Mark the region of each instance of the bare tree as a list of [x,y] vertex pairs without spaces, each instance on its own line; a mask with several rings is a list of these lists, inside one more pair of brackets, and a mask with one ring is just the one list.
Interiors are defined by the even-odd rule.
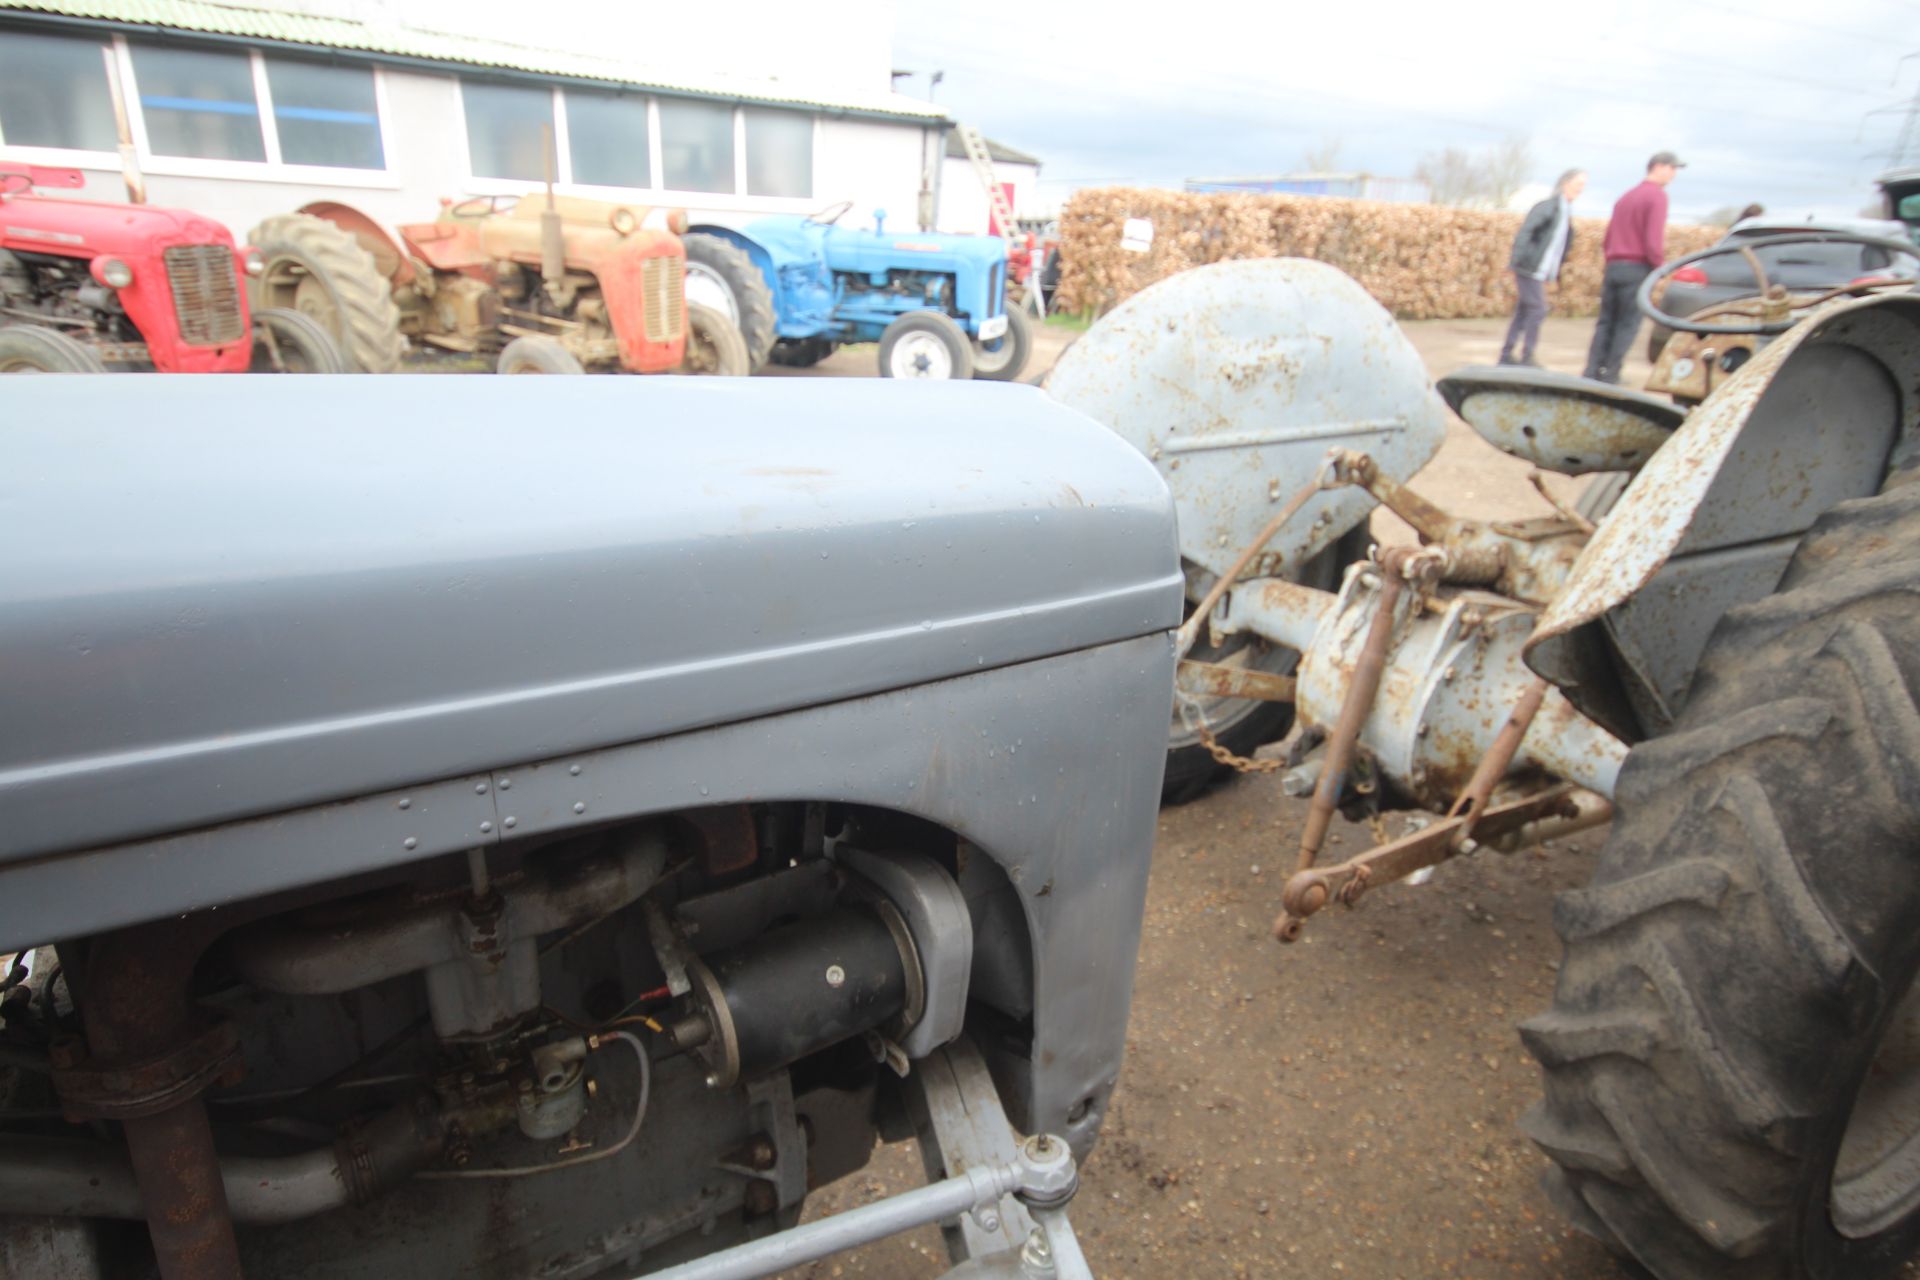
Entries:
[[1450,147],[1424,157],[1416,168],[1415,177],[1427,183],[1433,203],[1480,207],[1499,207],[1521,187],[1532,165],[1530,146],[1526,137],[1514,136],[1477,154],[1458,147]]
[[1344,143],[1338,135],[1326,135],[1315,145],[1307,147],[1302,154],[1302,171],[1310,173],[1336,173]]
[[1532,158],[1528,139],[1520,135],[1511,135],[1488,151],[1483,163],[1487,200],[1496,206],[1503,206],[1523,184],[1532,168]]
[[1433,203],[1446,205],[1459,205],[1473,203],[1480,190],[1480,176],[1473,157],[1461,148],[1450,147],[1423,157],[1416,168],[1414,176],[1427,184]]

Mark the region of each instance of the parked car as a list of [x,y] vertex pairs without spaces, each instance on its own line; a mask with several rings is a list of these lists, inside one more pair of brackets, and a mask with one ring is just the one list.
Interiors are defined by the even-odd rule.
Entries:
[[[1843,286],[1863,278],[1882,276],[1912,277],[1916,274],[1911,261],[1897,260],[1884,249],[1854,243],[1838,242],[1829,244],[1805,243],[1766,247],[1754,251],[1770,282],[1783,285],[1791,292],[1816,292]],[[1749,264],[1740,255],[1725,255],[1675,272],[1664,296],[1663,308],[1674,315],[1689,316],[1727,301],[1756,295],[1762,290]],[[1880,219],[1845,218],[1792,221],[1758,216],[1734,224],[1720,243],[1729,244],[1786,234],[1824,231],[1900,239],[1909,238],[1904,223]],[[1673,330],[1656,324],[1649,337],[1648,361],[1656,362]]]

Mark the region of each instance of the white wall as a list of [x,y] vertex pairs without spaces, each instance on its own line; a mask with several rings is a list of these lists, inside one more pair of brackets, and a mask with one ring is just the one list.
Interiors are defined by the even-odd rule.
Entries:
[[[313,172],[143,156],[149,203],[192,210],[220,220],[240,239],[265,216],[290,211],[316,199],[342,200],[390,224],[430,221],[438,215],[441,198],[538,191],[540,184],[471,177],[457,81],[453,76],[380,69],[387,173]],[[771,212],[811,212],[842,199],[856,202],[844,225],[869,227],[875,207],[887,209],[889,226],[914,230],[923,151],[939,144],[922,141],[929,132],[917,123],[819,119],[814,139],[814,196],[796,199],[563,187],[571,193],[635,204],[687,208],[694,219],[738,224]],[[0,157],[81,168],[88,178],[83,197],[116,202],[126,198],[117,158],[88,154],[42,154],[35,149],[0,146]]]
[[[938,226],[943,232],[986,234],[990,223],[987,196],[967,158],[943,156],[944,164]],[[1036,165],[997,163],[993,167],[998,181],[1012,184],[1014,191],[1014,212],[1016,217],[1040,216],[1036,197],[1039,169]]]
[[876,208],[885,210],[887,227],[902,231],[918,230],[918,203],[924,155],[941,147],[938,130],[873,121],[823,119],[816,148],[814,205],[821,207],[842,200],[854,200],[854,206],[840,222],[842,226],[870,228]]

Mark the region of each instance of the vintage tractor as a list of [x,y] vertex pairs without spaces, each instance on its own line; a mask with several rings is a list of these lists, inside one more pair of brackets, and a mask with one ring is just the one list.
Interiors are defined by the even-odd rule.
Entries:
[[[564,400],[514,379],[321,379],[21,381],[9,394],[7,499],[0,504],[0,813],[0,1272],[66,1280],[486,1280],[763,1277],[898,1231],[940,1223],[960,1279],[1088,1280],[1067,1207],[1118,1080],[1147,884],[1181,594],[1171,502],[1154,470],[1100,426],[1028,389],[832,381],[575,379]],[[917,1140],[930,1185],[797,1226],[808,1191],[865,1165],[877,1141]]]
[[[1546,1097],[1522,1125],[1554,1163],[1548,1189],[1573,1222],[1663,1280],[1870,1280],[1895,1273],[1920,1245],[1920,875],[1920,606],[1920,297],[1908,290],[1820,302],[1789,327],[1777,316],[1720,317],[1721,333],[1757,345],[1689,414],[1667,400],[1573,377],[1510,368],[1462,369],[1439,392],[1487,442],[1534,465],[1533,483],[1556,509],[1537,519],[1495,520],[1444,511],[1406,485],[1439,445],[1445,417],[1408,342],[1355,283],[1320,263],[1275,260],[1200,268],[1143,291],[1068,350],[1049,380],[1052,395],[1107,422],[1157,464],[1177,496],[1189,599],[1176,699],[1193,735],[1216,747],[1215,716],[1246,699],[1291,706],[1298,721],[1279,758],[1242,767],[1288,769],[1287,790],[1312,797],[1274,931],[1291,941],[1317,912],[1466,855],[1614,820],[1590,887],[1561,895],[1553,920],[1566,945],[1554,1007],[1520,1030],[1545,1072]],[[1313,585],[1316,569],[1379,505],[1411,525],[1419,543],[1382,547],[1346,565],[1334,590]],[[1318,861],[1333,815],[1413,814],[1402,833],[1333,866]],[[1541,472],[1599,477],[1574,504],[1553,498]]]
[[684,302],[683,213],[558,196],[549,191],[544,198],[485,197],[446,203],[436,221],[402,225],[395,234],[361,211],[336,202],[318,202],[262,222],[250,236],[266,261],[254,290],[261,301],[306,312],[335,334],[359,370],[391,372],[411,345],[419,350],[482,358],[504,373],[687,372],[744,375],[748,370],[744,344],[727,318]]
[[814,365],[844,342],[878,342],[880,375],[897,378],[1016,380],[1027,362],[1032,342],[1028,318],[1006,304],[1007,245],[998,237],[886,232],[884,212],[876,212],[873,232],[837,226],[853,205],[846,200],[808,217],[780,216],[759,219],[740,229],[702,224],[687,235],[688,296],[733,316],[745,337],[755,369],[769,361],[790,366]]
[[0,372],[87,372],[112,368],[188,372],[274,371],[332,373],[344,371],[340,353],[324,331],[298,312],[264,306],[249,314],[244,280],[264,265],[257,250],[238,248],[221,224],[193,213],[138,204],[112,204],[36,194],[37,190],[80,189],[85,182],[79,171],[0,163]]

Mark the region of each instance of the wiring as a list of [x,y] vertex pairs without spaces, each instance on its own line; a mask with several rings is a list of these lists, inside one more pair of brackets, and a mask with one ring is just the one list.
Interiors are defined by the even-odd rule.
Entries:
[[646,1048],[637,1036],[624,1030],[607,1032],[607,1037],[622,1040],[632,1049],[638,1061],[640,1074],[639,1093],[632,1122],[624,1135],[611,1146],[566,1159],[533,1165],[503,1168],[438,1170],[423,1171],[414,1176],[423,1179],[447,1180],[520,1177],[552,1172],[610,1158],[624,1150],[638,1138],[646,1115],[650,1093],[651,1065]]

